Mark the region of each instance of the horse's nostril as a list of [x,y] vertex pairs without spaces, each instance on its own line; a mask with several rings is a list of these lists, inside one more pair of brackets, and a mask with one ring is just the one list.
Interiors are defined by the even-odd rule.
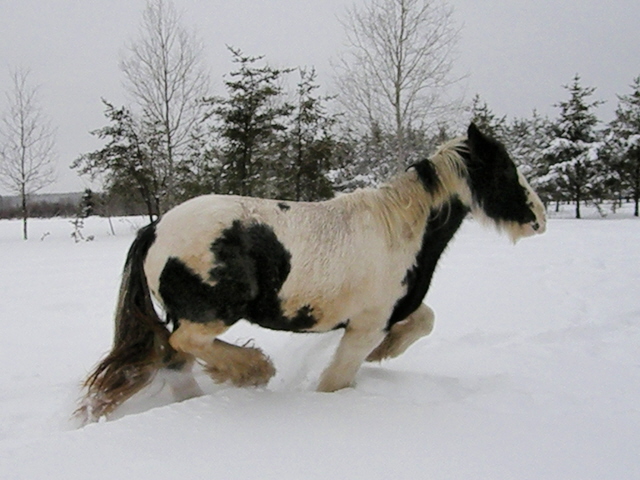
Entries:
[[532,225],[532,227],[534,231],[538,231],[540,227],[539,223],[538,222],[534,222]]

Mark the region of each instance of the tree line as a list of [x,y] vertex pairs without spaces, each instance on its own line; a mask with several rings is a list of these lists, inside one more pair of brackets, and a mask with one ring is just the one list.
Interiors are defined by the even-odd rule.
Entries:
[[[133,105],[119,107],[103,99],[108,125],[91,133],[105,142],[104,148],[78,157],[72,166],[82,175],[101,180],[107,193],[134,196],[145,204],[149,218],[155,218],[175,204],[202,193],[233,194],[295,200],[318,200],[332,197],[335,192],[377,183],[429,152],[434,144],[433,124],[443,110],[451,110],[451,102],[442,102],[444,88],[451,83],[452,49],[459,35],[452,19],[452,10],[445,3],[425,0],[372,0],[369,4],[349,10],[345,22],[351,45],[342,55],[339,70],[340,96],[322,96],[314,69],[271,67],[262,56],[251,56],[234,47],[228,47],[234,69],[224,78],[225,96],[210,96],[201,60],[201,43],[183,26],[173,4],[164,0],[149,1],[143,15],[141,34],[128,47],[128,54],[120,64]],[[297,79],[291,91],[285,87],[292,76]]]
[[[614,120],[603,126],[595,112],[601,102],[592,99],[595,88],[583,86],[578,75],[566,87],[567,97],[558,103],[559,114],[554,120],[535,112],[528,118],[501,118],[477,95],[470,106],[463,99],[453,97],[455,50],[460,31],[445,0],[372,0],[348,9],[343,19],[348,41],[335,66],[337,96],[322,95],[314,69],[272,67],[263,56],[253,56],[229,45],[233,68],[224,78],[224,95],[214,96],[203,60],[203,44],[184,23],[170,0],[147,0],[138,36],[129,42],[119,63],[129,100],[122,106],[103,98],[105,126],[90,133],[103,141],[103,148],[78,156],[71,167],[101,185],[100,205],[119,205],[97,209],[100,213],[129,207],[154,219],[185,199],[210,192],[298,200],[321,200],[358,187],[375,186],[433,152],[434,147],[458,133],[470,118],[482,129],[503,141],[547,205],[557,206],[562,202],[574,202],[578,218],[585,202],[633,200],[638,215],[640,164],[640,77],[634,80],[629,94],[621,95]],[[52,127],[37,103],[37,88],[29,87],[26,70],[13,71],[13,90],[7,93],[8,103],[0,122],[0,179],[6,188],[21,196],[25,239],[29,196],[50,183],[54,155]]]
[[[82,156],[73,164],[81,174],[102,175],[106,192],[135,195],[145,204],[150,217],[156,217],[175,204],[202,193],[221,193],[298,200],[318,200],[331,197],[335,192],[376,185],[432,152],[436,145],[456,134],[457,126],[470,117],[479,127],[503,142],[545,202],[558,208],[561,202],[574,202],[577,219],[586,201],[600,207],[604,201],[633,200],[637,217],[640,191],[640,76],[634,80],[629,94],[620,96],[614,120],[603,127],[595,112],[602,102],[592,99],[596,88],[582,86],[579,74],[565,87],[568,97],[557,104],[559,116],[552,120],[534,111],[530,118],[499,118],[477,95],[468,109],[461,100],[446,100],[445,92],[456,80],[451,74],[458,31],[447,3],[424,0],[374,0],[349,10],[344,22],[350,47],[342,55],[336,71],[340,94],[335,97],[320,96],[315,70],[270,67],[262,56],[250,56],[235,48],[228,47],[235,68],[224,80],[226,96],[207,96],[205,77],[197,61],[197,42],[186,33],[170,3],[160,0],[148,4],[143,19],[143,37],[135,41],[122,65],[129,91],[138,103],[138,114],[128,107],[117,108],[105,101],[105,113],[110,125],[91,133],[106,141],[105,148]],[[298,83],[291,93],[284,86],[289,76],[296,75]],[[178,72],[172,79],[162,74],[167,71]],[[173,43],[177,52],[170,51],[172,37],[180,40]],[[182,92],[176,102],[174,91]]]

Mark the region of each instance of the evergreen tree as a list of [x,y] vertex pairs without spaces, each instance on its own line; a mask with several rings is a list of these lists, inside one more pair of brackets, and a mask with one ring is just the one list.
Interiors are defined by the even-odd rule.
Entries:
[[602,164],[602,170],[600,182],[600,189],[599,193],[601,198],[613,200],[612,205],[612,210],[615,211],[622,202],[622,197],[630,192],[627,188],[625,178],[626,173],[623,166],[624,162],[623,155],[620,148],[620,144],[616,140],[615,135],[608,126],[604,134],[604,138],[603,145],[599,152],[599,157]]
[[263,57],[253,57],[247,56],[237,49],[229,48],[237,68],[225,83],[229,96],[225,98],[211,98],[206,101],[211,107],[210,115],[217,121],[216,129],[219,135],[221,144],[219,148],[221,165],[220,186],[222,193],[263,196],[273,196],[274,192],[269,182],[272,177],[271,168],[277,155],[277,145],[281,140],[280,135],[286,129],[285,122],[293,108],[287,103],[281,101],[282,91],[280,84],[283,75],[291,70],[256,65]]
[[333,161],[333,167],[329,175],[335,190],[342,192],[349,192],[358,188],[375,187],[392,177],[397,170],[397,163],[395,153],[394,142],[392,136],[383,132],[375,123],[370,132],[362,135],[346,127],[338,142]]
[[194,126],[192,138],[184,158],[177,169],[178,180],[176,184],[177,190],[175,194],[177,200],[181,202],[196,196],[221,192],[221,174],[222,166],[217,141],[217,136],[213,134],[205,119],[204,118],[199,125]]
[[472,100],[471,111],[471,120],[484,133],[502,142],[507,141],[507,134],[506,136],[507,125],[506,116],[500,117],[494,114],[486,102],[482,101],[479,95],[477,93]]
[[288,198],[298,201],[309,201],[330,198],[333,194],[331,183],[326,175],[329,169],[329,163],[332,157],[335,144],[332,132],[332,128],[336,121],[336,117],[328,114],[324,105],[328,97],[315,96],[314,92],[320,87],[315,83],[316,75],[315,70],[308,71],[300,69],[300,81],[297,86],[295,102],[291,120],[291,127],[287,135],[286,146],[283,150],[284,156],[284,164],[279,176],[281,186],[279,194],[280,198]]
[[561,109],[560,116],[552,127],[554,137],[549,147],[544,151],[546,159],[550,164],[549,171],[550,179],[556,183],[557,187],[568,194],[568,198],[576,204],[575,214],[577,219],[581,217],[581,205],[585,200],[592,199],[601,185],[602,164],[599,158],[599,151],[603,145],[596,130],[598,119],[593,110],[603,102],[597,101],[589,101],[596,88],[582,86],[580,76],[576,74],[571,84],[564,86],[570,96],[569,100],[561,102],[557,105]]
[[545,204],[552,198],[557,198],[558,194],[557,187],[554,177],[549,175],[549,166],[544,157],[544,152],[551,140],[551,123],[548,118],[542,116],[534,110],[531,118],[514,119],[506,127],[506,145],[514,161],[539,195]]
[[632,92],[627,95],[618,96],[619,101],[615,118],[609,126],[607,144],[611,153],[610,166],[613,174],[619,181],[621,193],[628,191],[634,200],[634,215],[639,216],[640,186],[640,75],[634,79],[632,86]]
[[93,192],[90,188],[86,188],[83,193],[81,201],[81,210],[80,215],[83,219],[91,216],[95,214],[96,201]]
[[111,124],[90,133],[108,142],[102,149],[82,155],[72,163],[72,168],[77,169],[81,175],[89,175],[92,179],[101,178],[104,183],[104,188],[109,195],[119,195],[125,198],[135,196],[145,204],[150,220],[161,215],[161,201],[169,172],[162,168],[163,160],[153,146],[157,140],[152,129],[145,129],[143,125],[133,117],[132,113],[125,107],[117,108],[103,100],[106,107],[105,114]]
[[[374,124],[369,133],[360,136],[347,128],[343,129],[343,135],[337,140],[334,152],[333,168],[329,174],[335,190],[343,192],[347,192],[358,188],[375,187],[391,179],[398,171],[398,164],[396,160],[395,139],[393,135],[385,133]],[[451,137],[446,124],[440,124],[436,133],[432,135],[428,135],[423,131],[412,129],[406,131],[405,142],[408,166],[432,155],[437,147],[446,141]]]

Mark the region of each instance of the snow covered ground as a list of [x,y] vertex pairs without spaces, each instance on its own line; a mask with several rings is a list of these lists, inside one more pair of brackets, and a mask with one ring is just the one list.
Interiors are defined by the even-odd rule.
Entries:
[[4,479],[244,479],[492,479],[624,480],[640,479],[640,224],[625,211],[601,220],[551,219],[547,234],[512,245],[506,239],[467,220],[443,258],[426,301],[436,310],[436,330],[395,361],[366,365],[358,375],[356,387],[331,394],[314,393],[315,384],[341,334],[299,335],[259,330],[244,324],[235,326],[226,336],[240,343],[252,339],[273,358],[279,373],[265,389],[242,389],[212,385],[205,376],[198,376],[207,395],[180,403],[171,403],[161,378],[122,409],[120,418],[78,429],[68,421],[83,376],[110,346],[113,308],[124,255],[141,219],[115,219],[115,237],[104,219],[88,218],[82,233],[95,236],[95,241],[73,243],[69,219],[31,221],[31,241],[20,241],[20,222],[0,221],[0,237],[0,477]]

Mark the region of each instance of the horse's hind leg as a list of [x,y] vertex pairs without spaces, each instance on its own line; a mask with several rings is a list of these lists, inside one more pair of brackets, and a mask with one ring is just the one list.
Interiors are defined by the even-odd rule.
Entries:
[[229,381],[237,386],[257,386],[266,384],[275,373],[275,368],[271,362],[259,349],[251,347],[239,347],[215,338],[229,328],[222,322],[215,321],[204,324],[182,320],[178,329],[170,336],[169,343],[178,351],[190,354],[204,362],[206,371],[212,379],[218,383]]
[[176,352],[165,366],[167,373],[167,381],[171,389],[175,401],[181,401],[200,396],[204,394],[192,373],[193,366],[195,362],[195,356],[182,352]]
[[412,344],[422,337],[430,334],[433,329],[434,321],[435,317],[432,309],[423,303],[417,310],[404,320],[393,325],[384,339],[376,349],[367,356],[367,362],[381,361],[387,358],[394,358],[405,352]]

